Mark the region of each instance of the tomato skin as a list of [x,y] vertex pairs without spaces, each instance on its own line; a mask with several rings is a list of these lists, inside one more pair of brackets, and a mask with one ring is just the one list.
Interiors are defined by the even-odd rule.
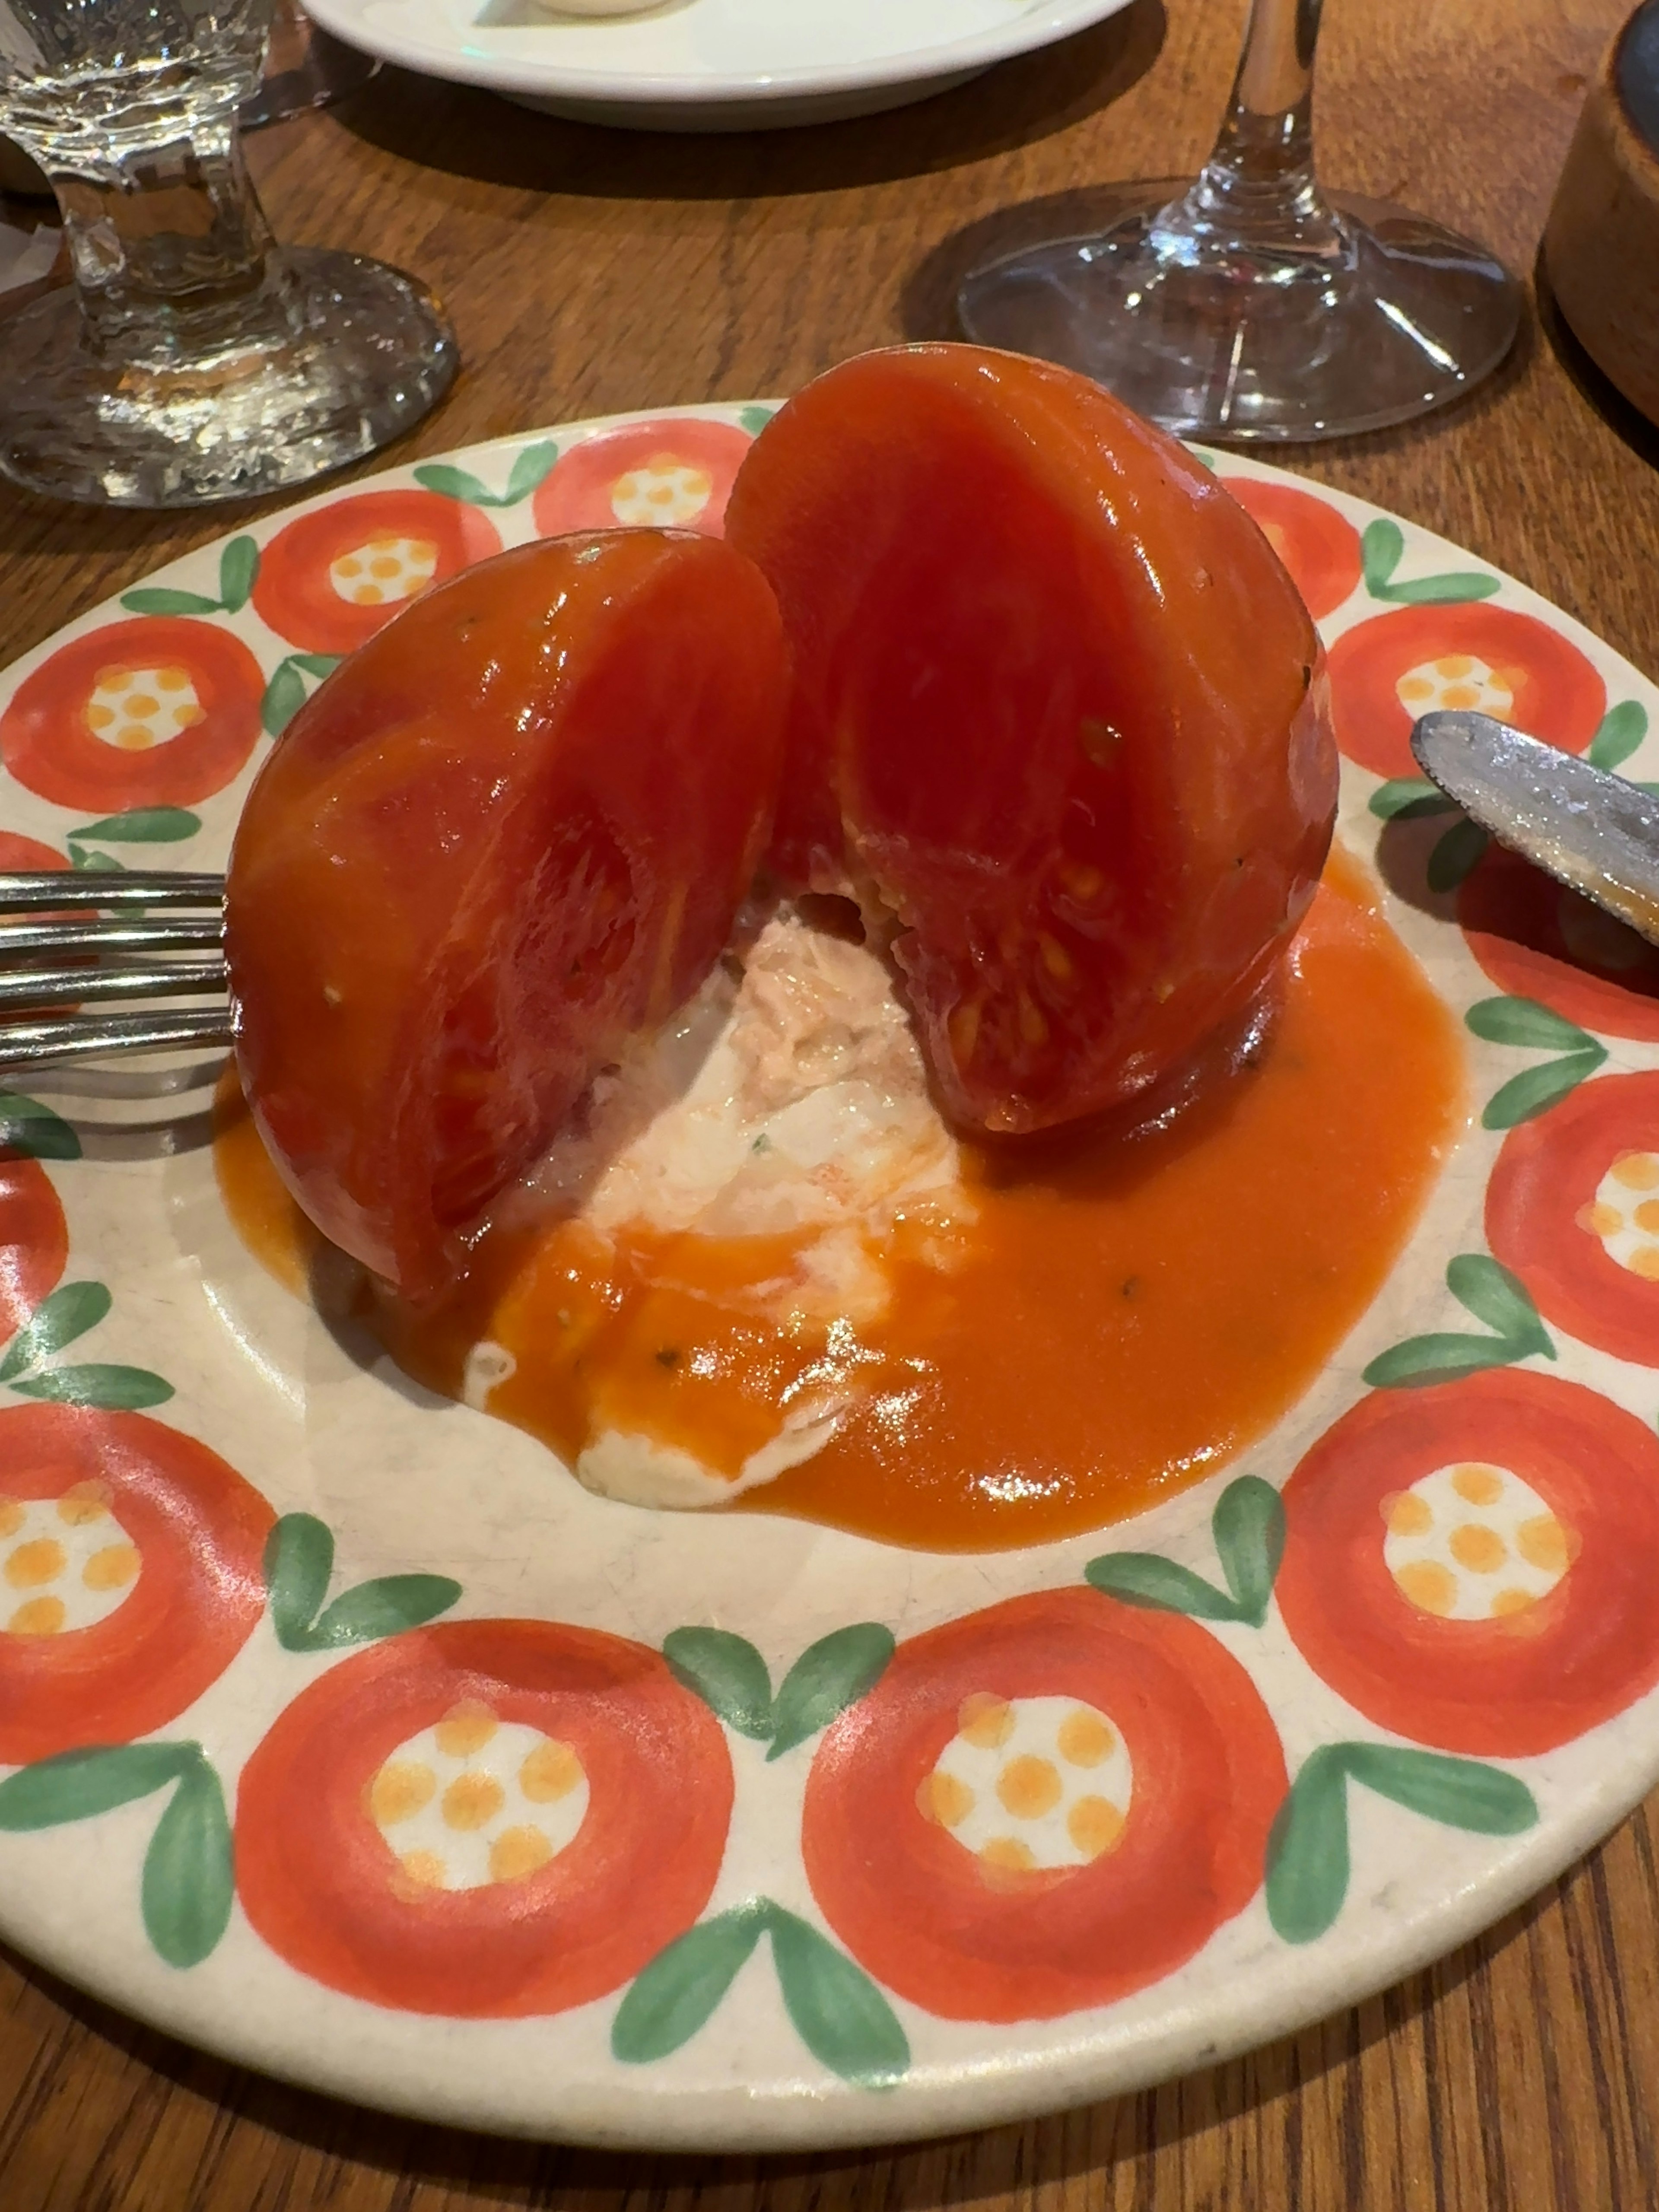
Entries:
[[[1175,1615],[1139,1611],[1087,1590],[1061,1590],[1010,1599],[902,1644],[878,1684],[827,1731],[808,1778],[802,1830],[803,1856],[815,1898],[832,1929],[869,1972],[901,1996],[943,2017],[1000,2021],[1047,2018],[1112,2002],[1171,1972],[1247,1905],[1261,1886],[1268,1832],[1287,1790],[1284,1757],[1273,1722],[1244,1669],[1203,1629]],[[1133,1761],[1134,1791],[1121,1843],[1089,1866],[990,1882],[972,1855],[918,1808],[917,1791],[957,1727],[962,1705],[977,1692],[1007,1698],[1070,1695],[1104,1712]]]
[[1566,1018],[1603,1035],[1659,1042],[1659,950],[1626,925],[1495,842],[1488,848],[1459,890],[1458,920],[1472,953],[1486,974],[1505,993],[1540,1001]]
[[1649,1369],[1659,1368],[1659,1279],[1644,1278],[1616,1261],[1581,1217],[1594,1202],[1601,1180],[1620,1153],[1659,1151],[1659,1071],[1600,1077],[1583,1084],[1544,1114],[1510,1131],[1487,1185],[1485,1230],[1493,1255],[1522,1279],[1546,1321],[1602,1351]]
[[1413,671],[1448,654],[1478,658],[1502,676],[1513,697],[1510,710],[1499,718],[1570,751],[1583,752],[1595,733],[1607,707],[1606,684],[1583,653],[1560,633],[1530,614],[1484,602],[1452,602],[1405,607],[1371,617],[1345,632],[1330,650],[1330,678],[1336,738],[1343,754],[1380,777],[1401,778],[1420,775],[1408,741],[1419,711],[1401,702],[1395,687]]
[[40,1403],[0,1410],[0,1494],[20,1500],[58,1498],[78,1484],[94,1483],[107,1491],[110,1509],[141,1554],[142,1568],[128,1597],[100,1623],[52,1636],[0,1635],[0,1762],[20,1765],[88,1745],[127,1741],[169,1723],[216,1681],[252,1632],[265,1606],[263,1552],[275,1517],[264,1498],[204,1444],[143,1415]]
[[[1284,1491],[1288,1534],[1275,1595],[1286,1629],[1316,1673],[1370,1720],[1406,1737],[1460,1754],[1506,1758],[1540,1754],[1618,1713],[1659,1681],[1659,1613],[1650,1596],[1659,1566],[1659,1440],[1645,1424],[1584,1387],[1523,1370],[1502,1370],[1428,1388],[1372,1393],[1341,1418],[1304,1455]],[[1580,1547],[1560,1582],[1523,1613],[1487,1620],[1441,1620],[1413,1606],[1391,1577],[1384,1559],[1384,1502],[1435,1468],[1462,1461],[1502,1464],[1534,1487]]]
[[944,1104],[960,1123],[1002,1133],[1041,1128],[1108,1107],[1148,1088],[1249,1000],[1267,977],[1310,896],[1329,842],[1337,787],[1317,638],[1293,586],[1257,528],[1207,471],[1092,383],[1045,364],[969,347],[921,346],[860,356],[828,373],[787,404],[756,441],[727,507],[726,540],[753,556],[777,592],[794,662],[784,793],[773,860],[786,880],[872,895],[902,925],[894,945]]
[[1360,533],[1333,504],[1310,492],[1282,483],[1231,475],[1222,480],[1227,491],[1255,520],[1285,565],[1314,619],[1320,620],[1342,605],[1359,583],[1363,567]]
[[662,515],[663,523],[719,537],[732,483],[751,442],[748,433],[732,424],[691,417],[623,425],[581,440],[561,457],[534,495],[532,511],[538,531],[545,536],[637,523],[643,518],[616,512],[618,491],[631,474],[661,459],[698,472],[708,480],[707,497],[696,512]]
[[410,1297],[434,1294],[464,1261],[466,1232],[495,1194],[537,1156],[602,1065],[690,994],[722,950],[766,837],[775,787],[783,666],[775,607],[753,568],[714,539],[635,530],[532,544],[470,570],[416,602],[330,678],[296,716],[252,788],[238,830],[228,878],[227,938],[242,1085],[284,1180],[323,1232]]
[[[503,2017],[551,2014],[595,2000],[622,1984],[699,1917],[720,1869],[734,1790],[724,1733],[704,1704],[675,1680],[659,1654],[610,1634],[534,1620],[453,1622],[392,1638],[331,1669],[285,1709],[242,1771],[236,1814],[237,1887],[251,1923],[267,1943],[301,1973],[371,2003],[447,2016]],[[572,1842],[534,1875],[466,1891],[410,1892],[397,1883],[398,1861],[363,1807],[366,1790],[381,1763],[400,1744],[465,1701],[483,1702],[501,1722],[531,1725],[574,1747],[591,1786],[589,1811]]]
[[430,545],[435,556],[432,580],[434,584],[501,550],[500,532],[480,510],[434,491],[403,489],[367,493],[339,498],[284,526],[263,548],[252,594],[253,607],[268,626],[294,646],[313,653],[345,654],[392,620],[408,602],[352,603],[336,592],[329,573],[334,562],[378,536],[412,539]]
[[[259,736],[264,677],[249,647],[228,630],[189,617],[144,617],[106,625],[59,648],[26,678],[0,717],[0,756],[18,782],[57,805],[103,812],[161,805],[190,805],[222,790],[241,770]],[[103,671],[120,665],[131,668],[176,665],[186,671],[202,713],[195,725],[149,749],[129,750],[103,742],[87,725],[84,710]]]

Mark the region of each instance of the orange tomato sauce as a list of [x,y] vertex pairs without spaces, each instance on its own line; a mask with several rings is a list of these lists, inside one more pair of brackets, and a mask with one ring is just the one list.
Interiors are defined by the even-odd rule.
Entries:
[[[489,1393],[489,1411],[538,1435],[568,1462],[607,1427],[678,1449],[727,1477],[776,1433],[782,1408],[832,1384],[853,1398],[842,1425],[812,1457],[732,1500],[734,1509],[792,1515],[908,1547],[983,1551],[1043,1541],[1113,1522],[1215,1470],[1266,1431],[1302,1395],[1380,1287],[1413,1224],[1464,1115],[1462,1056],[1453,1018],[1379,912],[1363,871],[1338,852],[1285,965],[1278,1010],[1261,1042],[1177,1115],[1133,1134],[1097,1123],[1007,1149],[963,1145],[963,1176],[978,1212],[949,1266],[933,1264],[926,1223],[902,1224],[880,1256],[891,1291],[882,1317],[858,1325],[778,1318],[800,1239],[628,1233],[610,1243],[578,1221],[489,1237],[468,1276],[437,1309],[414,1312],[382,1294],[367,1301],[371,1323],[402,1366],[431,1388],[461,1396],[469,1352],[484,1339],[512,1355],[514,1370]],[[216,1147],[222,1191],[245,1242],[293,1287],[320,1242],[276,1182],[251,1120],[234,1095],[223,1103]]]

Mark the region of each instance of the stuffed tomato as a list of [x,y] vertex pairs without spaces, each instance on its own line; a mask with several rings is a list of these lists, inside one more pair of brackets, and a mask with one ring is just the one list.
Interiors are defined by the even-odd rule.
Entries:
[[411,1297],[435,1293],[464,1258],[468,1234],[494,1196],[541,1152],[600,1067],[690,994],[724,946],[769,832],[778,772],[783,667],[777,610],[750,562],[708,538],[637,530],[541,543],[482,563],[424,596],[358,650],[298,714],[252,790],[231,855],[226,932],[242,1081],[267,1144],[296,1199],[326,1236]]
[[1172,1070],[1261,988],[1311,896],[1331,836],[1337,778],[1318,641],[1296,588],[1258,528],[1200,465],[1086,380],[1032,361],[963,347],[921,346],[860,356],[810,385],[767,426],[743,466],[726,511],[726,540],[755,560],[777,593],[793,663],[775,863],[787,881],[854,892],[897,925],[893,947],[944,1104],[963,1126],[1013,1133],[1066,1121],[1134,1097]]

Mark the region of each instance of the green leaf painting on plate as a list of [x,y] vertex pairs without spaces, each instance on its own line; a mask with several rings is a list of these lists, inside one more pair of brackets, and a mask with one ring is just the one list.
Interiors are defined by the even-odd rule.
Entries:
[[707,2025],[763,1936],[769,1936],[774,1965],[787,2012],[802,2042],[826,2069],[856,2086],[875,2089],[894,2086],[911,2063],[908,2039],[890,2002],[864,1969],[808,1922],[766,1897],[756,1897],[688,1930],[664,1948],[631,1984],[612,2022],[612,2055],[627,2064],[644,2064],[661,2060],[682,2047]]
[[131,614],[155,617],[205,617],[221,613],[234,614],[243,609],[251,596],[260,562],[257,543],[251,536],[242,534],[227,542],[220,556],[217,598],[166,586],[141,586],[122,594],[118,604]]
[[13,1336],[0,1359],[0,1382],[9,1382],[101,1322],[112,1310],[112,1297],[106,1285],[83,1280],[63,1285],[41,1301],[27,1324]]
[[1108,1553],[1090,1560],[1084,1577],[1095,1589],[1131,1605],[1186,1614],[1201,1620],[1263,1626],[1285,1543],[1285,1515],[1278,1491],[1260,1477],[1243,1476],[1226,1486],[1212,1516],[1212,1535],[1226,1587],[1221,1589],[1183,1565],[1153,1553]]
[[757,1899],[695,1926],[672,1942],[643,1969],[629,1988],[612,2024],[611,2045],[615,2057],[637,2065],[659,2060],[683,2046],[711,2017],[769,1926],[769,1907],[766,1900]]
[[786,1674],[775,1701],[773,1740],[767,1757],[774,1760],[823,1728],[874,1686],[892,1656],[896,1642],[890,1631],[880,1624],[862,1622],[832,1632],[809,1646]]
[[1426,865],[1426,878],[1429,890],[1438,894],[1448,894],[1456,890],[1484,854],[1491,839],[1480,826],[1462,815],[1431,848]]
[[234,1893],[233,1842],[222,1784],[201,1743],[188,1741],[96,1747],[67,1752],[21,1768],[0,1783],[0,1832],[38,1831],[91,1818],[172,1787],[145,1853],[139,1894],[143,1925],[153,1948],[168,1964],[182,1970],[198,1965],[214,1951],[228,1925]]
[[1448,1264],[1445,1280],[1453,1297],[1494,1333],[1487,1335],[1453,1332],[1427,1334],[1405,1340],[1373,1358],[1364,1371],[1364,1381],[1373,1389],[1400,1389],[1446,1382],[1535,1356],[1554,1360],[1557,1352],[1525,1287],[1511,1272],[1485,1254],[1458,1255]]
[[1593,765],[1607,772],[1617,772],[1641,744],[1648,732],[1649,718],[1645,708],[1638,701],[1627,700],[1613,705],[1607,711],[1587,749],[1587,757]]
[[1303,1764],[1274,1823],[1267,1852],[1266,1899],[1272,1925],[1283,1940],[1297,1945],[1318,1939],[1334,1925],[1347,1897],[1351,1876],[1348,1784],[1354,1782],[1428,1820],[1485,1835],[1508,1836],[1524,1832],[1538,1822],[1538,1807],[1530,1790],[1515,1776],[1481,1762],[1410,1747],[1365,1742],[1340,1742],[1320,1747]]
[[27,1322],[12,1337],[0,1358],[0,1382],[20,1395],[64,1404],[112,1411],[137,1411],[163,1403],[173,1395],[173,1385],[149,1370],[107,1362],[46,1365],[58,1352],[99,1325],[110,1314],[113,1301],[108,1287],[99,1282],[78,1281],[62,1285],[43,1299]]
[[424,489],[447,497],[482,508],[501,509],[518,504],[538,488],[557,461],[560,448],[555,441],[540,441],[524,448],[514,457],[503,492],[493,492],[472,472],[446,464],[422,465],[414,471],[415,478]]
[[677,1679],[700,1697],[720,1719],[739,1735],[769,1743],[774,1726],[770,1679],[765,1661],[751,1643],[738,1634],[712,1627],[689,1626],[672,1632],[663,1641],[664,1656]]
[[20,1093],[0,1091],[0,1157],[21,1155],[43,1160],[70,1161],[82,1158],[82,1142],[71,1126],[49,1107]]
[[180,842],[197,835],[202,826],[199,817],[186,809],[165,805],[136,809],[77,826],[64,833],[70,846],[96,839],[106,842],[151,843]]
[[1367,525],[1361,540],[1362,566],[1365,587],[1372,598],[1402,605],[1420,605],[1470,601],[1488,598],[1499,588],[1499,578],[1486,572],[1455,571],[1403,580],[1396,580],[1396,572],[1405,550],[1404,532],[1391,519],[1378,517]]
[[1455,811],[1455,802],[1431,781],[1414,776],[1386,781],[1370,796],[1369,811],[1381,820],[1409,820]]
[[261,702],[261,723],[267,735],[279,737],[308,696],[307,678],[319,681],[338,666],[340,655],[294,653],[283,658],[268,680]]
[[1481,1000],[1468,1010],[1464,1019],[1471,1032],[1485,1041],[1518,1048],[1546,1051],[1559,1055],[1507,1079],[1488,1101],[1481,1115],[1482,1126],[1492,1130],[1509,1129],[1548,1109],[1606,1062],[1607,1050],[1596,1038],[1543,1005],[1528,999],[1503,997]]
[[358,1583],[325,1604],[334,1562],[334,1538],[325,1522],[302,1511],[281,1516],[266,1541],[264,1566],[273,1625],[281,1647],[295,1654],[338,1650],[375,1641],[422,1626],[453,1607],[462,1595],[461,1585],[451,1577],[416,1572],[380,1577]]
[[768,1745],[768,1760],[777,1759],[823,1729],[875,1686],[893,1656],[895,1638],[883,1624],[865,1622],[835,1630],[810,1646],[787,1671],[774,1698],[766,1662],[750,1642],[729,1631],[692,1626],[674,1631],[664,1639],[663,1654],[674,1674],[736,1733]]

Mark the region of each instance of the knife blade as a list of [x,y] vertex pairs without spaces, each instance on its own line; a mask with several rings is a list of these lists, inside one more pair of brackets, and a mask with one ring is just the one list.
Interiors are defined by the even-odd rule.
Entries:
[[1447,710],[1419,718],[1411,735],[1412,751],[1426,775],[1490,835],[1659,945],[1659,800],[1639,786],[1478,712]]

